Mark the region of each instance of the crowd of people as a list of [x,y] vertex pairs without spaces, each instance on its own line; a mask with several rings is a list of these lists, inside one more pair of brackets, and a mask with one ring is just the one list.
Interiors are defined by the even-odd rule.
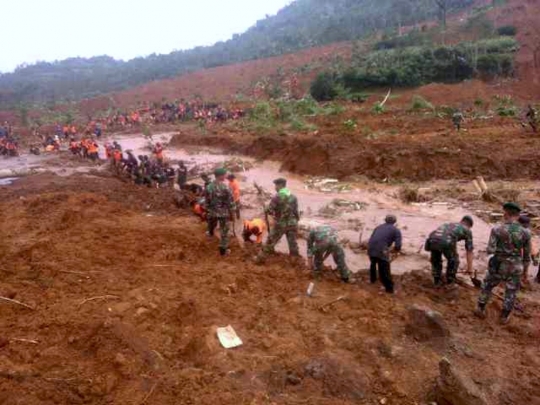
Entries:
[[244,116],[244,110],[238,108],[228,109],[216,103],[205,103],[201,101],[181,101],[177,102],[164,103],[160,106],[148,107],[137,109],[130,112],[117,112],[107,118],[106,122],[108,127],[124,129],[122,128],[138,126],[142,124],[175,123],[179,122],[196,121],[207,124],[222,122],[239,119]]
[[19,156],[18,148],[18,144],[17,140],[13,137],[11,125],[6,121],[0,128],[0,155],[10,157]]
[[[510,202],[503,205],[504,223],[492,229],[488,244],[487,252],[492,256],[474,314],[483,320],[487,315],[486,306],[492,295],[493,289],[502,283],[506,286],[500,320],[502,324],[507,324],[516,303],[516,296],[522,284],[528,281],[528,274],[531,263],[538,265],[539,252],[533,249],[529,218],[521,213],[521,209],[516,203]],[[299,249],[297,241],[299,219],[298,200],[287,187],[286,179],[281,178],[274,181],[276,193],[264,210],[265,215],[275,218],[271,229],[267,220],[256,218],[244,220],[244,241],[250,241],[254,235],[257,243],[262,245],[256,261],[263,264],[266,256],[274,252],[274,248],[281,238],[285,235],[291,256],[299,257]],[[425,250],[430,253],[434,288],[457,289],[457,274],[459,266],[458,241],[464,241],[467,254],[467,273],[473,275],[473,217],[466,215],[460,222],[443,224],[431,233],[425,242]],[[220,229],[219,253],[224,256],[229,254],[229,224],[238,218],[239,197],[235,196],[235,186],[231,186],[231,177],[227,178],[227,170],[219,168],[215,172],[215,180],[211,182],[206,178],[203,194],[205,200],[197,203],[194,212],[207,222],[207,235],[212,238],[218,225]],[[394,294],[394,285],[391,272],[391,264],[394,257],[400,253],[402,246],[402,233],[396,226],[397,217],[389,214],[383,223],[374,230],[368,242],[368,253],[370,260],[370,281],[375,284],[379,278],[387,293]],[[351,276],[346,263],[345,251],[340,244],[336,229],[328,225],[321,225],[310,229],[307,241],[307,251],[308,263],[316,279],[320,278],[324,261],[332,254],[342,281],[348,283]],[[443,259],[447,259],[447,270],[443,275]],[[263,235],[268,232],[267,241],[263,244]],[[540,283],[540,270],[535,280]]]

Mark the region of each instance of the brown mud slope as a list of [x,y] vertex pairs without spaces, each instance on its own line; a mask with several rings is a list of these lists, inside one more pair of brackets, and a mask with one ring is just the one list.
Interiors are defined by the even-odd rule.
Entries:
[[201,145],[219,147],[227,151],[246,154],[261,159],[270,159],[283,162],[282,169],[301,174],[331,176],[341,178],[353,175],[360,175],[379,180],[392,179],[419,181],[434,179],[458,179],[481,175],[489,179],[536,179],[540,170],[538,155],[540,139],[512,120],[492,119],[485,122],[477,121],[467,124],[468,130],[459,134],[451,130],[451,123],[447,120],[428,118],[418,114],[389,113],[379,116],[368,114],[350,116],[359,122],[357,130],[349,131],[341,125],[351,114],[332,120],[325,118],[315,121],[319,129],[316,133],[291,135],[282,134],[260,135],[247,134],[241,130],[220,128],[214,133],[202,134],[196,130],[183,128],[181,132],[173,137],[171,144],[177,147],[188,145]]
[[[17,184],[0,190],[0,233],[0,294],[30,305],[31,309],[0,300],[0,403],[5,405],[96,404],[378,404],[419,405],[433,399],[442,404],[537,404],[540,398],[539,309],[531,303],[524,304],[529,318],[515,316],[506,328],[495,324],[499,303],[492,304],[488,321],[477,321],[471,313],[476,293],[465,290],[452,293],[432,292],[427,278],[419,274],[402,277],[398,296],[386,297],[364,282],[344,286],[330,277],[318,284],[314,298],[304,297],[309,277],[302,265],[278,257],[259,268],[249,260],[253,253],[234,245],[233,256],[219,260],[216,242],[205,239],[203,225],[173,209],[167,191],[142,189],[105,177],[77,176],[62,179],[46,174],[20,180]],[[240,349],[224,350],[216,340],[215,327],[231,324],[245,343]],[[442,319],[419,310],[409,311],[411,304],[427,305],[442,314]],[[431,398],[443,356],[451,361],[442,363],[444,378]],[[340,296],[346,299],[322,307]]]
[[345,42],[307,49],[291,54],[262,59],[202,70],[179,76],[173,79],[156,81],[128,90],[109,95],[81,101],[79,107],[82,113],[92,114],[100,110],[105,110],[113,105],[119,108],[130,108],[141,102],[160,102],[164,99],[169,101],[182,98],[189,99],[199,96],[206,101],[235,101],[240,93],[245,97],[251,97],[255,83],[269,76],[274,75],[281,68],[286,75],[291,75],[293,70],[308,66],[311,73],[304,77],[300,76],[303,86],[307,88],[309,84],[309,79],[315,76],[313,70],[327,65],[334,57],[350,58],[352,47],[351,43]]

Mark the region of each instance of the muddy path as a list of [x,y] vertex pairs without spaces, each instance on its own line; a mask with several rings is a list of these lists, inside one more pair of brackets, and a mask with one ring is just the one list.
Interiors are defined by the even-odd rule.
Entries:
[[[225,154],[218,149],[203,147],[176,148],[172,145],[166,149],[166,157],[173,162],[180,160],[186,161],[188,168],[198,167],[208,172],[221,163],[236,159],[246,162],[247,169],[238,173],[242,189],[243,218],[262,217],[261,201],[253,186],[255,182],[269,192],[273,192],[273,179],[285,176],[289,182],[289,187],[299,200],[302,217],[301,223],[306,227],[318,224],[330,224],[338,230],[341,238],[355,243],[368,240],[374,228],[382,223],[386,215],[392,213],[398,217],[398,224],[403,233],[404,243],[404,255],[400,256],[394,264],[394,272],[400,273],[421,269],[429,269],[428,255],[423,250],[425,239],[430,232],[445,222],[458,221],[465,215],[470,215],[471,211],[456,203],[442,201],[438,203],[412,206],[402,203],[397,194],[399,187],[370,182],[366,183],[343,183],[344,190],[336,191],[340,184],[332,183],[312,188],[307,185],[317,181],[310,178],[281,170],[281,163],[271,161],[259,161],[244,156]],[[475,220],[474,230],[477,265],[479,269],[485,268],[486,262],[485,250],[491,226],[472,213]],[[148,153],[148,140],[138,135],[124,135],[114,138],[127,149],[132,149],[136,155]],[[355,253],[348,247],[348,263],[353,271],[366,270],[369,266],[369,260],[365,252]],[[167,142],[173,134],[165,133],[152,136],[155,141]],[[287,252],[286,244],[283,240],[278,246],[278,251]],[[305,256],[306,250],[305,240],[300,240],[301,251]],[[334,205],[336,201],[344,205],[343,209]],[[357,204],[354,208],[349,208],[348,203]],[[236,225],[238,231],[242,225],[239,221]],[[201,183],[197,177],[195,181]]]
[[[425,239],[430,232],[445,222],[459,221],[464,215],[472,215],[475,221],[473,230],[475,246],[475,266],[481,275],[487,268],[486,246],[492,224],[477,215],[477,206],[442,195],[428,203],[416,204],[404,204],[399,196],[400,186],[365,180],[358,182],[338,182],[325,178],[314,178],[284,171],[282,162],[259,160],[237,154],[224,153],[220,148],[192,145],[181,148],[176,147],[178,134],[171,132],[153,134],[151,141],[139,133],[112,135],[106,141],[118,141],[125,150],[132,150],[136,156],[150,154],[152,142],[161,142],[168,145],[165,153],[168,160],[174,165],[180,160],[186,161],[188,168],[211,173],[215,167],[234,159],[245,164],[244,170],[237,173],[242,186],[242,219],[249,219],[262,216],[262,201],[254,186],[255,182],[273,194],[273,180],[278,177],[286,177],[289,182],[289,187],[299,200],[302,217],[301,226],[305,230],[318,224],[329,224],[337,229],[340,237],[345,242],[348,263],[352,271],[366,270],[369,266],[369,259],[364,251],[358,245],[368,240],[374,228],[382,223],[387,213],[398,216],[398,225],[404,235],[403,255],[399,256],[393,264],[393,272],[397,274],[421,269],[430,271],[429,256],[423,249]],[[47,171],[63,176],[79,173],[108,172],[107,164],[95,164],[72,157],[66,150],[58,154],[37,156],[27,155],[14,159],[0,160],[0,176],[5,173],[8,185],[18,173],[36,173]],[[286,253],[287,247],[284,239],[277,247],[278,251]],[[306,255],[306,243],[304,237],[300,241],[301,254]],[[460,245],[461,267],[465,266],[464,250]],[[237,220],[235,227],[240,237],[242,222]],[[197,174],[190,181],[202,184]],[[326,264],[333,264],[330,257]]]
[[[345,285],[328,275],[318,284],[313,298],[304,293],[311,277],[303,264],[281,256],[272,257],[263,267],[254,265],[250,247],[243,251],[234,240],[232,255],[222,259],[217,252],[217,243],[204,237],[204,225],[173,205],[170,189],[146,189],[100,171],[63,177],[50,173],[28,176],[0,189],[0,292],[31,307],[0,301],[0,403],[7,405],[82,404],[220,405],[291,404],[335,405],[372,404],[403,405],[427,404],[462,395],[469,399],[451,403],[475,403],[471,398],[480,390],[485,405],[536,404],[540,394],[538,385],[540,357],[535,345],[540,337],[538,305],[526,300],[527,314],[517,314],[506,328],[497,324],[500,302],[490,304],[490,318],[480,323],[472,314],[478,292],[463,288],[452,292],[432,290],[429,274],[418,272],[394,277],[399,286],[397,296],[381,294],[378,286],[370,285],[365,274],[354,284]],[[442,357],[449,359],[464,386],[454,385],[441,397],[433,397]],[[232,325],[244,344],[230,351],[220,346],[215,328]],[[410,315],[415,304],[418,312],[435,310],[443,320],[429,327]],[[292,187],[301,192],[300,179],[293,179]]]

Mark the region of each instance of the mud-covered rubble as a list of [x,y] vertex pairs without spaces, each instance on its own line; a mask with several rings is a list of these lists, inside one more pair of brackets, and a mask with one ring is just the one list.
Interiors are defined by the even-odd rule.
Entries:
[[[164,190],[141,189],[109,177],[70,176],[61,180],[49,174],[22,179],[0,191],[1,270],[0,293],[33,305],[34,311],[0,303],[0,403],[34,405],[49,403],[151,403],[173,405],[180,403],[237,405],[272,403],[278,405],[309,403],[325,405],[373,404],[402,405],[441,403],[462,394],[462,385],[452,385],[449,372],[439,377],[439,363],[447,356],[454,375],[471,376],[490,404],[529,403],[540,394],[535,381],[539,379],[537,351],[531,350],[540,336],[530,319],[516,316],[509,327],[500,327],[493,318],[480,323],[472,314],[477,292],[464,289],[451,296],[431,288],[429,273],[396,275],[397,296],[380,295],[378,286],[369,285],[367,272],[360,272],[348,286],[327,275],[317,284],[314,296],[305,296],[311,277],[302,261],[270,256],[263,267],[253,264],[254,250],[233,240],[231,256],[223,260],[218,254],[217,241],[205,238],[204,225],[175,208]],[[222,349],[216,334],[216,326],[232,325],[244,344],[236,349]],[[410,308],[417,305],[418,317],[410,318]],[[533,320],[539,309],[527,304]],[[438,378],[447,381],[436,391]],[[491,311],[500,310],[498,302],[493,302]],[[145,206],[154,205],[151,218]]]
[[350,184],[341,182],[337,179],[328,178],[320,177],[309,177],[305,182],[305,188],[317,190],[326,193],[344,193],[353,190],[353,186]]

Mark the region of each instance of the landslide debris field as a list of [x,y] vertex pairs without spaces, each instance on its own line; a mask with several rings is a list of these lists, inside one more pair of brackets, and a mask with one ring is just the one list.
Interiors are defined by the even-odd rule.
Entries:
[[[480,175],[490,180],[535,179],[540,168],[540,162],[537,157],[538,137],[528,128],[523,128],[515,118],[503,118],[497,117],[469,119],[463,132],[454,132],[450,117],[442,118],[430,114],[409,112],[403,105],[411,96],[404,94],[402,104],[390,103],[391,110],[381,115],[374,114],[362,107],[350,108],[338,115],[311,118],[309,122],[317,125],[314,131],[298,132],[270,128],[266,131],[246,131],[241,124],[234,123],[208,129],[203,133],[194,126],[185,125],[171,141],[171,146],[182,147],[189,145],[215,146],[227,151],[281,162],[284,170],[302,174],[336,177],[341,179],[359,175],[375,180],[426,181],[434,179],[468,179]],[[355,123],[353,128],[345,127],[346,122]]]
[[[222,261],[217,253],[217,242],[206,240],[203,225],[174,206],[171,191],[135,187],[106,174],[78,174],[63,178],[47,173],[19,179],[11,186],[0,188],[1,273],[0,294],[31,307],[0,300],[0,404],[401,404],[540,404],[540,356],[538,349],[540,308],[522,297],[525,313],[516,313],[508,327],[496,324],[500,303],[492,302],[487,322],[472,317],[477,292],[462,288],[455,292],[433,291],[427,273],[410,273],[397,277],[399,292],[396,296],[379,295],[379,286],[369,286],[363,272],[353,285],[342,285],[330,274],[317,285],[312,299],[304,294],[311,278],[303,264],[283,257],[272,258],[264,267],[252,263],[253,251],[233,243],[233,254]],[[223,349],[217,340],[216,327],[232,325],[245,344],[235,349]]]

